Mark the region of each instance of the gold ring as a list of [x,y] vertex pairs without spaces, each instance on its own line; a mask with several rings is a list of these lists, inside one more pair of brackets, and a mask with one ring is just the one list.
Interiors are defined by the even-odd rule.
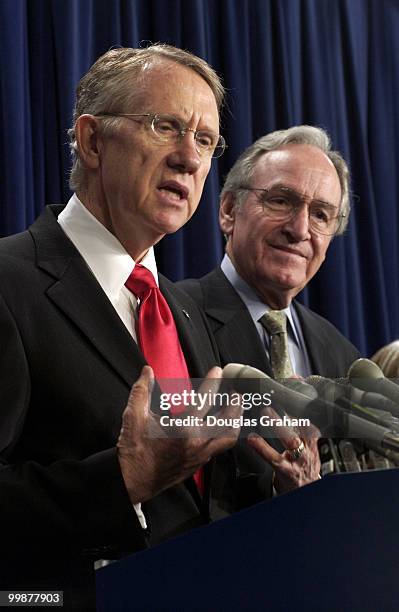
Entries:
[[289,455],[291,460],[294,461],[298,460],[304,451],[305,447],[303,440],[301,440],[300,444],[296,449],[292,449],[288,450]]

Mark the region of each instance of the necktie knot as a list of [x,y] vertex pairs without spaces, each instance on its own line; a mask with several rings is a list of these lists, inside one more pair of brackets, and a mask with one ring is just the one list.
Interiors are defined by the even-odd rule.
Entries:
[[137,297],[142,301],[148,296],[152,289],[158,288],[157,287],[153,274],[145,267],[140,264],[136,264],[133,270],[125,284],[128,289]]
[[260,321],[270,335],[281,334],[285,334],[287,331],[287,319],[286,315],[284,311],[274,310],[270,310],[262,317]]

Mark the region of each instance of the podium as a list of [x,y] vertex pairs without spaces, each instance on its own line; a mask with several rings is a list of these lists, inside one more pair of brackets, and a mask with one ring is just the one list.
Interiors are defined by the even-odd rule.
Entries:
[[151,549],[130,556],[97,571],[97,612],[244,612],[295,612],[399,612],[399,469],[390,470],[332,475],[312,484],[262,503],[201,528],[192,531]]

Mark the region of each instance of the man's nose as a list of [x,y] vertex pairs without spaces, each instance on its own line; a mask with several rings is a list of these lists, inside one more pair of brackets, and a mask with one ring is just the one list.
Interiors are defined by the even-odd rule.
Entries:
[[283,232],[289,235],[293,242],[297,242],[305,240],[310,238],[310,228],[309,211],[308,206],[304,205],[297,208],[294,212],[293,216],[289,219],[283,224]]
[[192,130],[187,130],[185,134],[177,141],[168,156],[168,163],[171,167],[176,168],[181,172],[192,173],[196,172],[200,166],[202,161],[197,149],[195,138]]

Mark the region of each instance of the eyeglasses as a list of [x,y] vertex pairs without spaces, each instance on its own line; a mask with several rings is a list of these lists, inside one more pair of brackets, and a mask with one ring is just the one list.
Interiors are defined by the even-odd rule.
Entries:
[[147,117],[147,123],[158,142],[167,144],[181,140],[187,132],[192,132],[194,137],[198,154],[205,157],[219,158],[224,152],[227,146],[223,136],[213,132],[205,130],[196,131],[185,124],[174,115],[143,113],[105,113],[101,115],[96,116],[100,118],[105,117],[123,117],[135,121],[134,117]]
[[264,209],[264,213],[272,220],[279,221],[287,221],[294,217],[304,205],[308,205],[309,226],[315,232],[324,235],[334,235],[339,231],[343,219],[346,215],[342,212],[336,215],[337,207],[329,203],[319,200],[309,200],[309,198],[288,187],[282,186],[267,189],[242,186],[238,189],[249,191],[260,192],[259,200]]

